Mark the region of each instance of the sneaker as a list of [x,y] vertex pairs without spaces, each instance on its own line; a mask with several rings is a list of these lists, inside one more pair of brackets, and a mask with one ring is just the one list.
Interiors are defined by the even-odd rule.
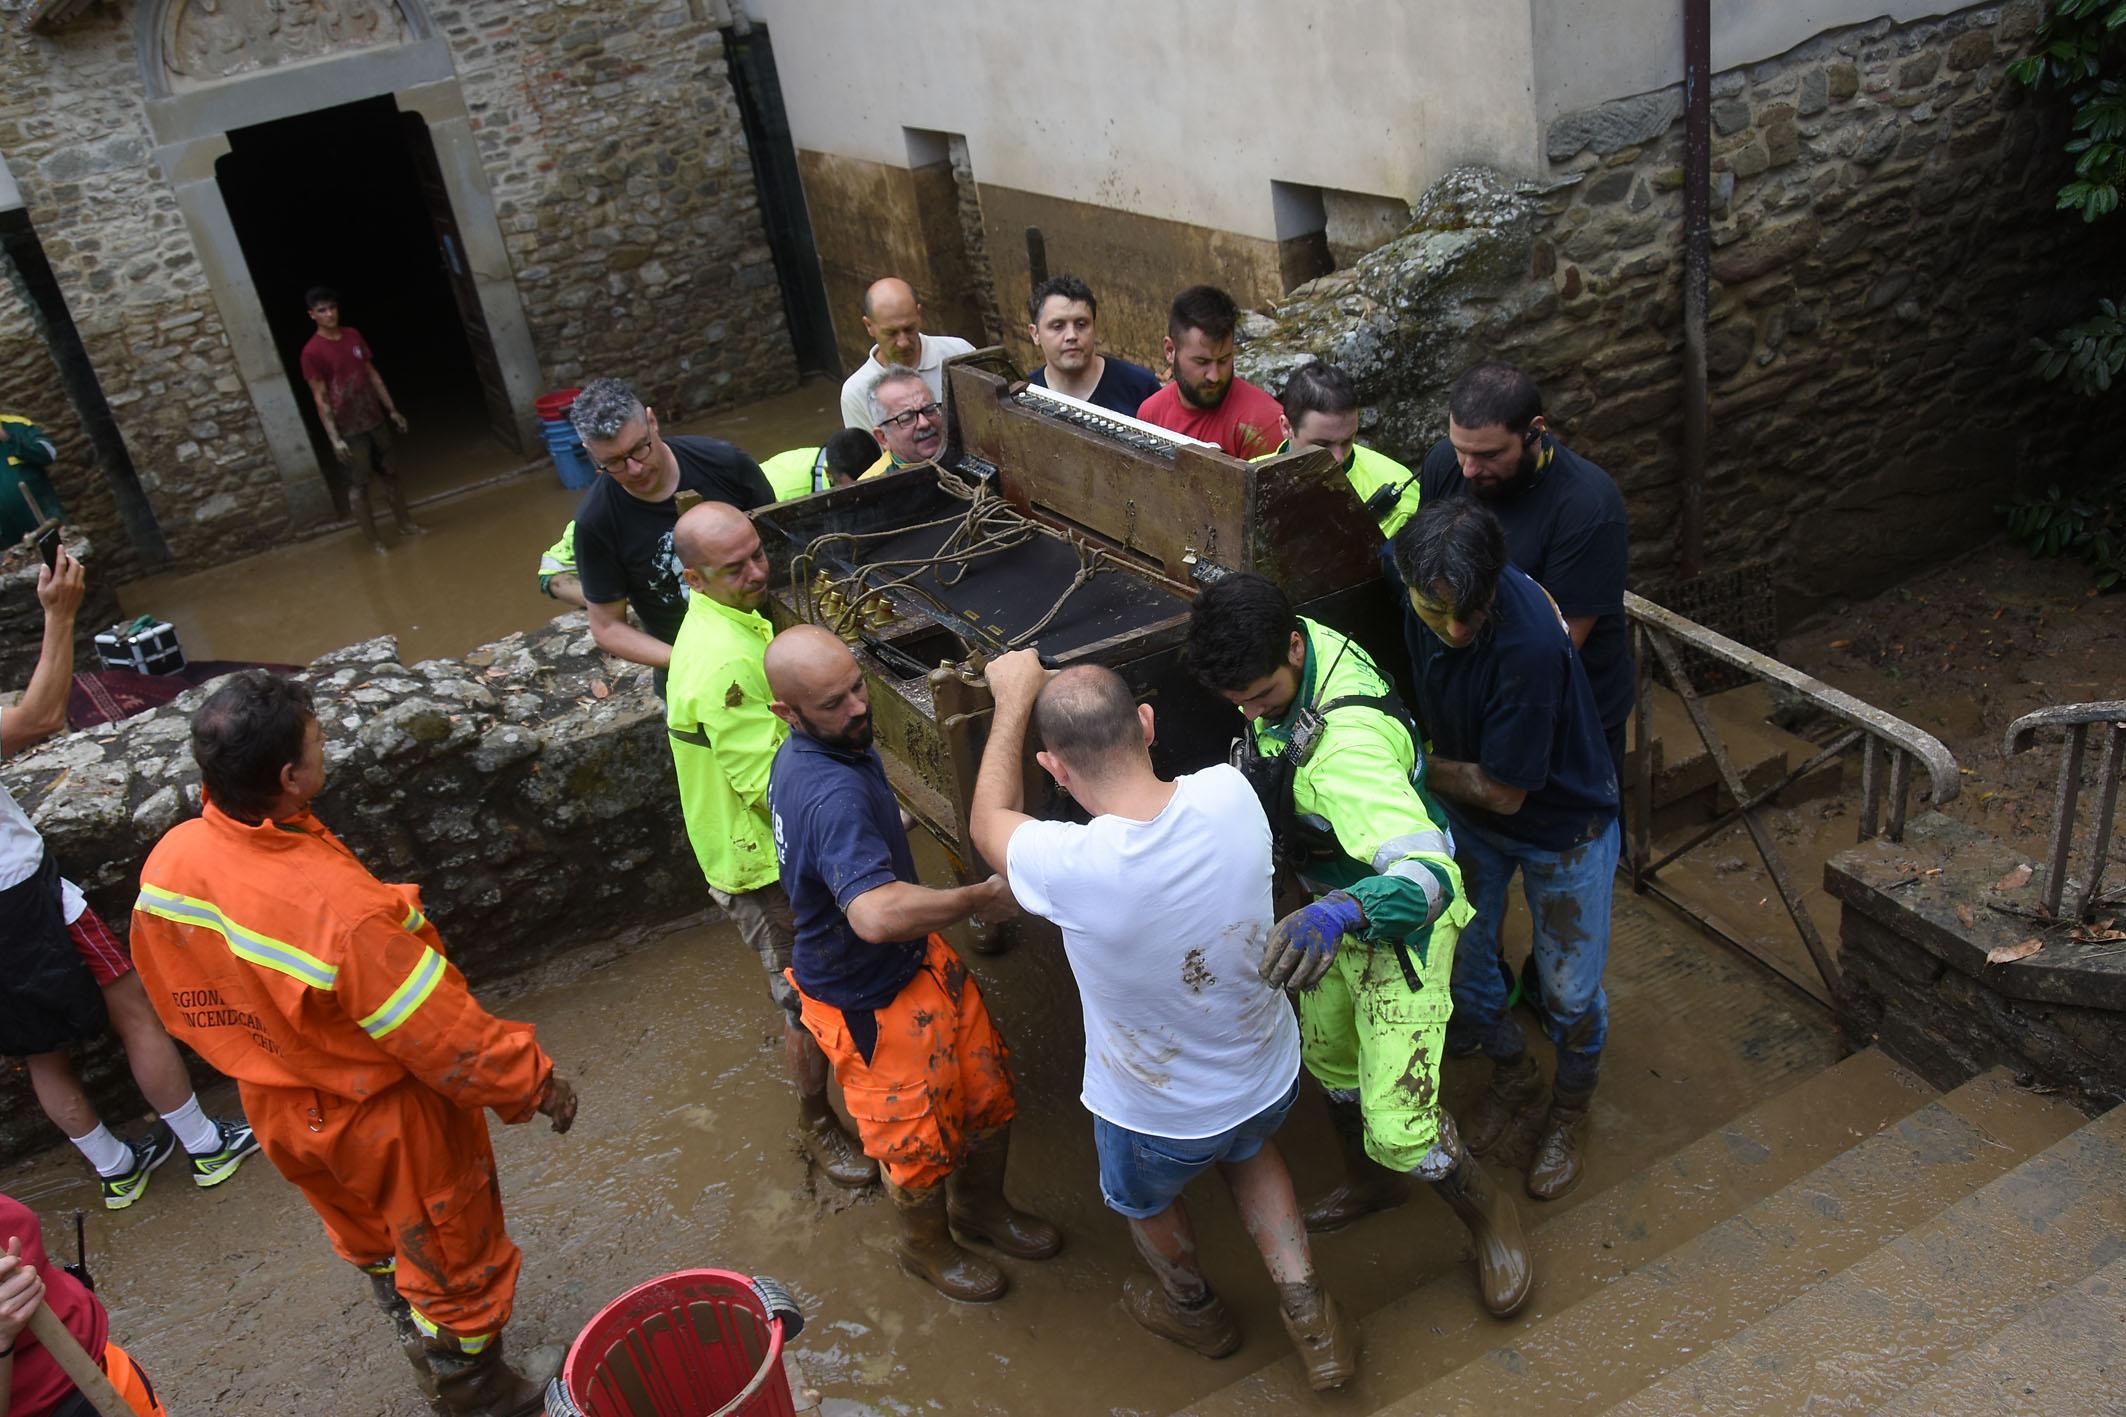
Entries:
[[220,1147],[212,1153],[190,1155],[192,1176],[197,1187],[206,1188],[216,1186],[233,1176],[245,1158],[259,1150],[260,1145],[248,1123],[216,1118]]
[[130,1207],[144,1195],[152,1172],[170,1158],[177,1148],[177,1139],[167,1127],[159,1124],[127,1144],[133,1156],[133,1166],[117,1175],[101,1177],[101,1191],[106,1209],[121,1210]]

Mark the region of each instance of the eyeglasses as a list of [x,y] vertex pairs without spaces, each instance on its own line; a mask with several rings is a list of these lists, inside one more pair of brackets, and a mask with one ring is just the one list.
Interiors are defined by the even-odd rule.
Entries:
[[941,405],[935,401],[882,419],[879,426],[897,429],[905,429],[912,426],[919,420],[937,421],[941,413]]
[[646,434],[640,442],[617,459],[605,461],[593,461],[592,466],[597,472],[611,474],[620,471],[629,463],[647,467],[655,442],[655,434]]

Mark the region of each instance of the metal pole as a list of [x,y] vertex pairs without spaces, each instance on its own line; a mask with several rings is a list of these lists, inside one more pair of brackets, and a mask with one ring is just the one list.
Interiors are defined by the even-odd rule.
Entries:
[[1684,45],[1686,145],[1684,162],[1683,391],[1683,465],[1677,552],[1684,576],[1696,576],[1703,571],[1703,497],[1706,462],[1708,410],[1706,332],[1709,299],[1710,193],[1710,0],[1684,0]]

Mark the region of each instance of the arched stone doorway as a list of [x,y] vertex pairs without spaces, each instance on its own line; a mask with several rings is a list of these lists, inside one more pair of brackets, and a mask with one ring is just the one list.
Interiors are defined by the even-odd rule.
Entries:
[[[497,438],[521,452],[534,447],[532,406],[540,369],[451,55],[420,0],[146,0],[136,11],[136,43],[156,161],[176,196],[276,467],[290,518],[299,527],[331,518],[334,503],[305,420],[309,396],[289,367],[284,339],[280,342],[216,164],[232,153],[231,132],[253,133],[334,110],[368,113],[388,101],[402,121],[419,179],[412,199],[422,204],[451,299],[437,314],[462,333],[472,369],[471,393]],[[362,220],[361,200],[354,198],[346,219]],[[277,312],[289,296],[277,286],[272,293]],[[380,350],[380,364],[389,371],[390,350]]]

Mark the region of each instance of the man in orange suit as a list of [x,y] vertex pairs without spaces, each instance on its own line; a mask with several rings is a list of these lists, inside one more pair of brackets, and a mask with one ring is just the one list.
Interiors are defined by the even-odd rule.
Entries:
[[393,1319],[423,1391],[444,1413],[512,1417],[540,1410],[543,1377],[516,1372],[501,1356],[522,1256],[507,1234],[483,1108],[514,1124],[543,1113],[566,1132],[577,1100],[527,1025],[495,1019],[474,1000],[421,909],[416,887],[379,882],[308,809],[324,782],[322,735],[305,686],[258,670],[234,676],[204,702],[192,721],[192,750],[203,774],[204,813],[165,834],[143,866],[131,940],[138,969],[167,1028],[236,1080],[265,1155],[310,1200],[336,1252],[371,1276],[379,1303]]

